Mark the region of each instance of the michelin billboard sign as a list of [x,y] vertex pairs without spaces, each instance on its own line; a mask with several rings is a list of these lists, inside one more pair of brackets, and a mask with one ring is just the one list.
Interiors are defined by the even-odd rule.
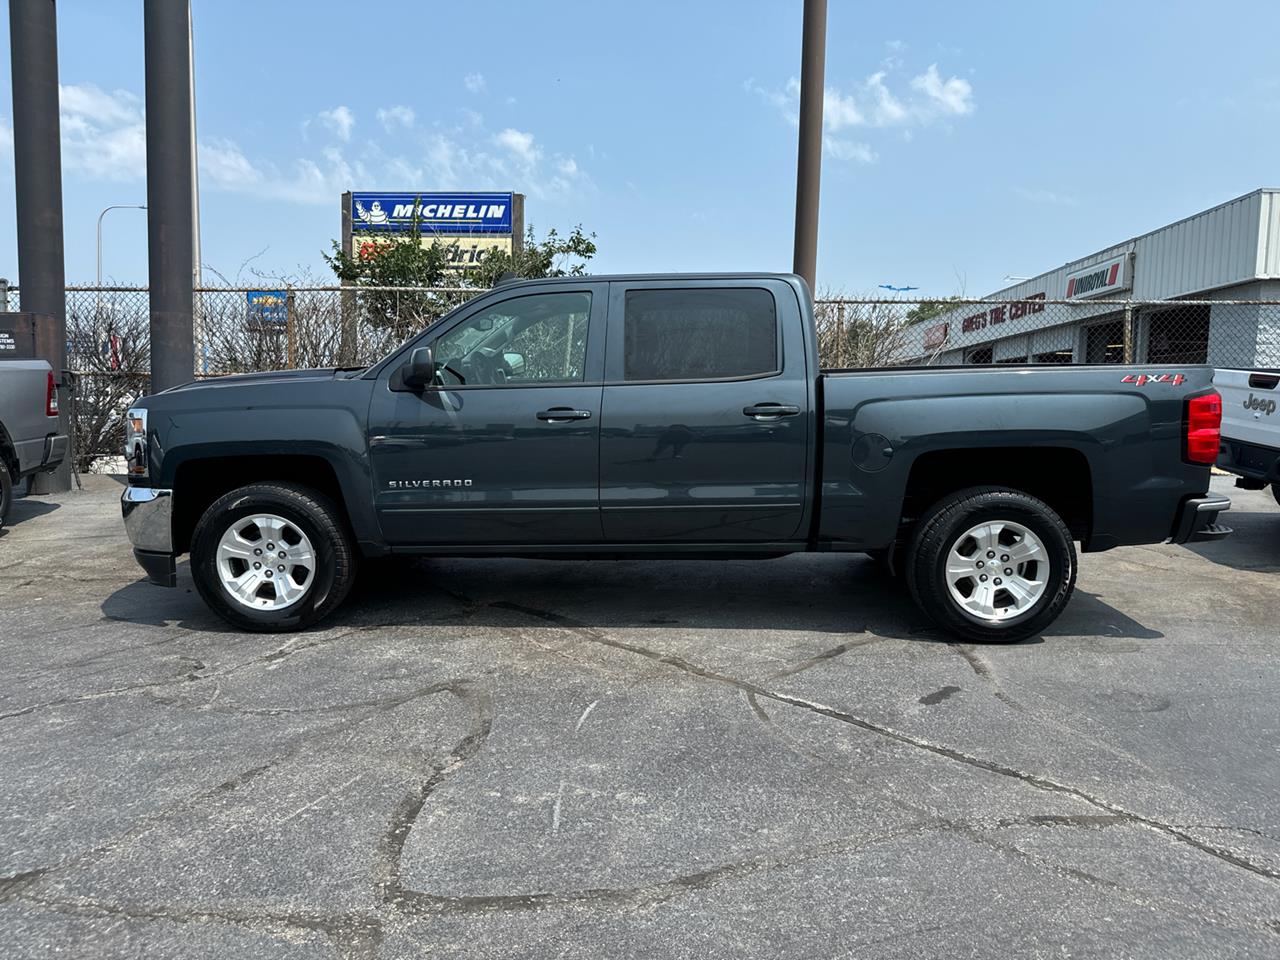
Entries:
[[391,242],[393,236],[412,232],[416,225],[423,245],[441,245],[451,268],[462,270],[477,266],[493,251],[500,250],[509,254],[519,251],[523,233],[523,194],[497,192],[378,192],[354,191],[343,194],[342,205],[344,249],[351,255],[364,258],[376,255],[380,246]]
[[450,235],[495,234],[512,234],[514,195],[509,193],[388,193],[352,192],[351,197],[352,229],[362,232],[410,232],[416,219],[420,232]]

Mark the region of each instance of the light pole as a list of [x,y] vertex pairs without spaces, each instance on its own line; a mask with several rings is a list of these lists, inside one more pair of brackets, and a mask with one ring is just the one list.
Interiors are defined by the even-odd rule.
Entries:
[[108,205],[102,210],[97,219],[96,270],[95,339],[94,349],[100,346],[103,322],[102,233],[103,220],[107,212],[116,209],[133,209],[146,210],[146,205],[128,204]]
[[103,209],[97,219],[96,275],[96,284],[99,289],[99,304],[101,300],[101,289],[103,284],[102,275],[102,222],[107,212],[116,209],[130,209],[147,210],[146,205],[126,204],[110,205]]

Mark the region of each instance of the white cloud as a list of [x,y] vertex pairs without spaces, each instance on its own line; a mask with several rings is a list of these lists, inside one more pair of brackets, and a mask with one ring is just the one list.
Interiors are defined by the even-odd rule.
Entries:
[[869,164],[877,161],[877,154],[865,143],[847,140],[829,135],[825,135],[823,139],[824,152],[833,158],[839,160],[852,161]]
[[65,170],[87,174],[90,178],[120,181],[141,179],[145,176],[146,156],[145,124],[141,99],[125,90],[103,91],[95,85],[86,83],[59,86],[62,159]]
[[[969,82],[959,77],[943,78],[934,63],[925,72],[909,79],[906,91],[896,92],[892,89],[893,67],[888,65],[848,89],[829,84],[824,91],[824,147],[834,158],[874,162],[876,154],[867,144],[834,136],[851,128],[902,128],[905,138],[909,140],[911,128],[925,126],[946,118],[962,116],[974,112],[973,90]],[[781,89],[769,89],[748,78],[743,87],[777,110],[792,125],[798,124],[800,89],[799,80],[792,76]]]
[[[823,113],[824,127],[830,131],[837,131],[852,126],[858,126],[864,124],[866,120],[854,97],[845,95],[833,87],[829,87],[824,90],[824,109]],[[793,77],[788,86],[788,93],[794,85],[794,96],[798,106],[799,90],[799,81]]]
[[275,201],[320,205],[330,203],[344,191],[370,179],[372,174],[362,163],[349,161],[340,148],[333,146],[323,149],[318,158],[299,158],[284,170],[271,163],[254,163],[234,141],[214,139],[199,143],[200,168],[203,182],[213,188]]
[[1033,203],[1049,205],[1074,207],[1078,205],[1079,201],[1076,197],[1041,188],[1030,188],[1019,186],[1014,188],[1014,192],[1023,199]]
[[939,74],[936,64],[931,64],[924,73],[912,79],[911,84],[912,88],[923,93],[934,106],[944,114],[953,115],[963,115],[971,113],[974,109],[971,83],[961,78],[953,77],[943,80]]
[[477,72],[466,75],[463,81],[465,87],[468,92],[475,94],[479,94],[485,92],[487,88],[486,80],[483,74]]
[[[298,154],[275,154],[276,160],[248,152],[233,140],[206,135],[198,145],[202,185],[210,190],[240,194],[275,203],[332,204],[343,190],[393,183],[414,188],[515,190],[539,198],[562,197],[593,188],[591,179],[574,155],[542,145],[533,132],[511,128],[494,131],[485,127],[482,115],[469,112],[457,126],[422,132],[412,107],[394,104],[376,112],[379,122],[388,134],[385,151],[376,137],[351,138],[356,116],[346,107],[335,107],[302,125],[303,141]],[[62,87],[63,157],[66,171],[86,179],[145,180],[145,127],[142,98],[126,91],[106,92],[89,83]],[[305,133],[319,119],[334,133],[336,138],[321,150],[305,147]],[[12,141],[11,124],[0,117],[0,152]]]
[[495,136],[494,141],[500,146],[509,151],[524,163],[535,163],[541,153],[535,144],[533,134],[516,130],[508,127]]
[[350,141],[352,130],[356,121],[353,112],[346,105],[340,105],[328,110],[321,111],[318,115],[318,119],[339,139],[344,142]]
[[395,105],[387,108],[379,108],[376,112],[377,119],[387,132],[392,132],[398,129],[409,129],[413,127],[416,119],[415,111],[411,107],[404,105]]
[[884,82],[886,72],[880,71],[869,76],[864,85],[864,89],[873,102],[872,121],[875,126],[890,126],[904,123],[908,120],[909,110],[888,88]]

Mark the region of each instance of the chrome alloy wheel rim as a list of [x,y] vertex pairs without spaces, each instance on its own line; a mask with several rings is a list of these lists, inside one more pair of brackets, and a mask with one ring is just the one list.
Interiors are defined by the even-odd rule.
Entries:
[[1048,553],[1042,541],[1028,528],[1018,523],[1006,521],[989,521],[969,528],[953,542],[946,555],[946,581],[951,598],[968,615],[985,622],[1001,622],[1025,613],[1044,595],[1049,577]]
[[217,546],[216,563],[218,577],[226,594],[240,605],[254,610],[279,611],[294,605],[306,595],[315,580],[315,552],[309,539],[297,525],[279,516],[270,514],[255,514],[234,520],[224,532]]

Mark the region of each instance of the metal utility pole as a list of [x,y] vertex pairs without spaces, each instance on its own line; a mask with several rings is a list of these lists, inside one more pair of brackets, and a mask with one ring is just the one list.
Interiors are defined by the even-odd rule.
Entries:
[[190,381],[194,374],[193,307],[193,209],[190,13],[189,3],[166,0],[144,0],[145,78],[151,352],[151,393]]
[[827,0],[805,0],[804,4],[795,229],[793,271],[804,278],[812,292],[815,288],[823,125]]
[[[193,27],[192,20],[189,12],[188,20],[189,74],[191,130],[191,165],[193,208],[193,250],[192,281],[194,289],[198,290],[203,286],[202,271],[201,226],[198,144],[197,138]],[[208,348],[202,294],[193,293],[193,315],[194,351],[199,353],[201,373],[208,371]]]
[[[50,316],[53,329],[39,331],[41,353],[53,368],[60,395],[59,433],[70,433],[69,407],[64,389],[66,361],[65,288],[56,21],[55,0],[9,0],[12,81],[14,150],[19,273],[23,311]],[[38,493],[69,491],[71,487],[71,464],[69,458],[54,473],[37,475],[33,488]]]

